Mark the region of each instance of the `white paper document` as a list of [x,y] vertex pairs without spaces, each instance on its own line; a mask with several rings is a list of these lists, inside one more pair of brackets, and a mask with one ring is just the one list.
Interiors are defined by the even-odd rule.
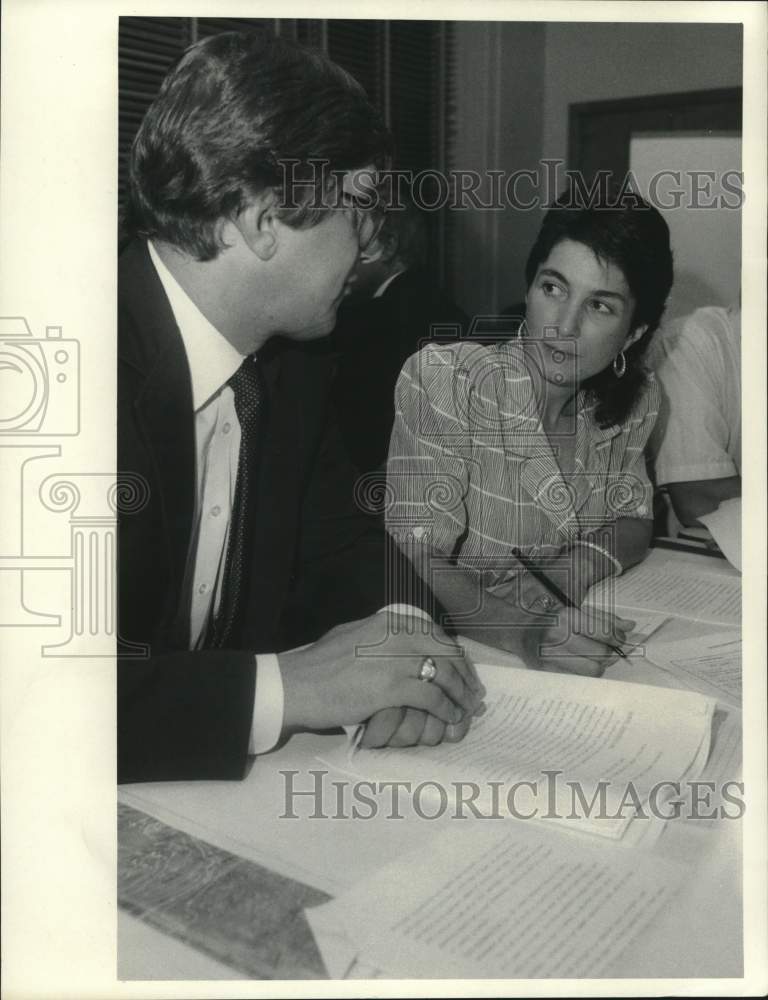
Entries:
[[667,614],[636,609],[616,607],[615,611],[620,617],[635,621],[634,629],[628,634],[623,650],[627,656],[639,655],[642,650],[637,650],[633,647],[642,647],[651,637],[656,635],[666,622],[670,620]]
[[742,715],[740,711],[717,707],[713,719],[712,749],[701,776],[701,780],[712,782],[719,786],[740,779],[742,772]]
[[432,839],[429,850],[419,850],[384,868],[337,899],[306,913],[320,943],[328,933],[351,943],[351,948],[323,954],[332,977],[343,977],[350,969],[349,955],[392,978],[573,978],[597,976],[625,949],[673,897],[687,869],[645,853],[629,852],[604,843],[598,846],[515,824],[472,825],[448,830]]
[[682,686],[721,700],[737,708],[741,707],[742,650],[741,635],[739,631],[730,631],[669,642],[655,641],[646,654],[652,663],[672,674]]
[[696,621],[736,626],[740,625],[741,607],[741,579],[710,572],[683,563],[674,568],[660,567],[644,563],[618,578],[607,578],[591,589],[586,599],[586,603],[612,611],[617,607],[628,610],[634,608],[659,612]]
[[741,498],[737,497],[722,502],[715,511],[702,516],[698,519],[706,526],[717,544],[730,563],[741,572]]
[[693,808],[691,788],[687,807],[681,813],[689,825],[713,827],[724,816],[731,818],[740,816],[743,799],[743,786],[740,782],[742,774],[742,716],[740,711],[718,707],[713,718],[713,748],[699,780],[698,804]]
[[[622,838],[636,815],[635,802],[643,803],[656,783],[698,776],[709,754],[713,700],[691,692],[604,679],[510,669],[480,663],[477,670],[487,689],[485,714],[475,720],[462,742],[406,748],[339,750],[321,759],[336,769],[359,778],[381,782],[399,781],[433,790],[436,802],[455,798],[464,785],[478,788],[472,805],[484,815],[511,815],[614,839]],[[663,824],[642,818],[631,842],[656,825],[655,836]]]

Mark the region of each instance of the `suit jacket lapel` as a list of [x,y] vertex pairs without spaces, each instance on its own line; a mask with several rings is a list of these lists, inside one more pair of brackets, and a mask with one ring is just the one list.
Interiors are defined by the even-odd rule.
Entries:
[[188,609],[180,608],[185,569],[192,528],[195,498],[195,463],[194,418],[190,373],[182,340],[160,281],[152,265],[145,245],[137,244],[128,249],[122,278],[123,290],[130,305],[130,337],[120,343],[121,356],[143,374],[144,380],[133,404],[152,456],[159,496],[153,499],[159,505],[166,539],[172,591],[169,604],[182,614],[177,626],[188,631]]
[[174,592],[180,597],[192,529],[195,497],[195,464],[194,419],[190,378],[183,346],[180,341],[178,347],[170,346],[152,371],[136,404],[139,418],[154,458],[160,493],[160,499],[168,546]]

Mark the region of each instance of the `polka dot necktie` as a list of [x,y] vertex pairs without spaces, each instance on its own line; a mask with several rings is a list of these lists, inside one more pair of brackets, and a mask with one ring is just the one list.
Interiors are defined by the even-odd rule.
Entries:
[[228,382],[234,393],[235,408],[241,430],[236,487],[229,533],[222,592],[218,613],[213,623],[211,646],[222,647],[231,641],[240,620],[247,591],[247,566],[251,558],[250,541],[253,513],[252,508],[256,487],[256,473],[258,464],[260,436],[259,432],[265,413],[265,396],[262,372],[257,358],[249,355]]

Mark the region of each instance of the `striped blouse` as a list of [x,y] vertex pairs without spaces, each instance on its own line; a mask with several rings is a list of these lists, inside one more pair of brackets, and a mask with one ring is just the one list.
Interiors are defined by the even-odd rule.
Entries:
[[588,403],[584,392],[579,392],[572,428],[576,436],[574,473],[563,476],[540,419],[527,353],[516,340],[490,346],[465,341],[447,345],[431,345],[409,358],[400,374],[395,392],[396,416],[390,444],[385,504],[386,528],[399,542],[426,542],[438,552],[455,557],[459,565],[483,572],[487,587],[502,583],[520,568],[514,557],[515,548],[539,561],[558,552],[575,539],[620,517],[649,518],[652,511],[652,488],[645,470],[644,448],[658,413],[659,389],[652,377],[625,423],[601,429],[592,418],[596,403]]

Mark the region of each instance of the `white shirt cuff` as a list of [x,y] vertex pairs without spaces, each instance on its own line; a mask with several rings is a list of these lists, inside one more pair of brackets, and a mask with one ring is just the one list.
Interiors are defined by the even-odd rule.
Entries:
[[393,613],[405,616],[416,617],[427,621],[432,622],[431,616],[421,608],[403,603],[394,603],[379,609],[378,613]]
[[284,709],[284,688],[278,658],[275,654],[259,654],[256,658],[256,678],[253,716],[248,751],[251,754],[265,753],[273,748],[279,740],[283,725]]

